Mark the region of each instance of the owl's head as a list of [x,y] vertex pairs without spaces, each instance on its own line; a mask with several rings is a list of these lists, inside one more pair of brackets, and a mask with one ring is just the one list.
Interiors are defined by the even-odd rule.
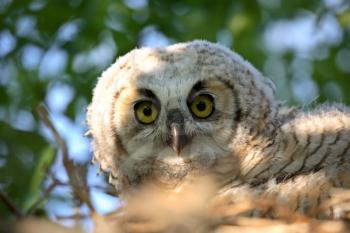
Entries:
[[94,91],[92,102],[88,109],[88,123],[93,140],[94,159],[98,162],[103,170],[109,172],[116,187],[121,189],[139,184],[149,180],[156,180],[165,183],[175,183],[189,176],[211,172],[222,173],[234,173],[237,165],[232,148],[239,140],[238,131],[250,126],[258,127],[261,122],[275,113],[274,89],[272,83],[238,55],[219,45],[203,41],[195,41],[187,43],[182,43],[163,48],[143,48],[134,50],[120,58],[101,75]]

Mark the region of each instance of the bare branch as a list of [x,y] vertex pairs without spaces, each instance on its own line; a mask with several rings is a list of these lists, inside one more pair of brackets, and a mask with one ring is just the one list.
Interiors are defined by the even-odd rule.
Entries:
[[58,146],[62,152],[63,158],[63,164],[68,175],[70,184],[72,188],[74,193],[74,197],[80,202],[86,203],[88,207],[91,212],[95,212],[94,208],[91,202],[89,195],[89,190],[86,183],[86,177],[82,177],[82,174],[84,174],[85,170],[84,166],[80,165],[76,165],[69,157],[68,149],[66,143],[60,135],[55,127],[49,117],[49,112],[43,104],[37,105],[37,112],[40,118],[43,122],[49,129],[52,133]]
[[23,217],[23,215],[19,208],[15,205],[11,199],[0,189],[0,199],[5,205],[18,219]]
[[55,187],[59,186],[60,185],[64,185],[64,183],[63,183],[57,179],[58,178],[53,177],[53,182],[48,186],[44,192],[44,195],[35,202],[29,209],[26,214],[28,216],[32,214],[49,196]]
[[77,214],[72,214],[74,215],[64,216],[56,216],[54,217],[58,220],[75,220],[79,219],[77,220],[85,219],[90,217],[89,215]]

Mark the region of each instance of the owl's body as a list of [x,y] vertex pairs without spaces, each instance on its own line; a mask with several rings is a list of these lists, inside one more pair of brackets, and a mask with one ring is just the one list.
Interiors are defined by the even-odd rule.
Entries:
[[264,196],[277,199],[281,203],[287,204],[291,209],[305,213],[309,213],[328,197],[331,187],[350,187],[350,111],[346,107],[338,105],[324,105],[313,111],[307,112],[297,109],[287,112],[283,111],[279,101],[274,98],[274,85],[238,55],[219,45],[201,41],[196,41],[156,49],[146,48],[136,49],[117,60],[100,78],[94,92],[93,100],[88,110],[88,122],[93,140],[94,159],[100,163],[101,169],[110,173],[111,181],[122,194],[131,188],[152,180],[173,188],[188,178],[211,175],[217,183],[221,193],[232,195],[233,199],[245,191],[253,195]]

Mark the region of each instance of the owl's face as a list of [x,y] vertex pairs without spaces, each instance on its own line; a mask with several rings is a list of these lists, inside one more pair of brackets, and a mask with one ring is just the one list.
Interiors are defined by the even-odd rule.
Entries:
[[100,162],[102,169],[109,170],[116,179],[125,186],[138,184],[150,179],[154,179],[166,183],[177,182],[188,176],[210,171],[230,172],[236,164],[232,158],[233,156],[230,146],[242,113],[237,88],[232,82],[237,72],[244,72],[224,49],[208,49],[208,45],[202,48],[194,46],[171,47],[164,49],[145,49],[135,50],[121,58],[118,62],[103,74],[95,90],[93,104],[89,107],[88,118],[94,141],[95,159]]

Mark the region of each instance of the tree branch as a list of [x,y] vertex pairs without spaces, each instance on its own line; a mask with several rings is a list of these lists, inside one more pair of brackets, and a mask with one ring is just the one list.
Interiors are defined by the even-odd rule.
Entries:
[[88,207],[91,212],[96,212],[91,202],[89,195],[89,191],[86,183],[85,176],[82,180],[81,174],[84,173],[84,168],[80,165],[75,165],[73,161],[69,157],[68,149],[66,143],[60,135],[50,119],[48,111],[44,105],[41,104],[37,106],[36,110],[40,118],[43,122],[49,129],[51,131],[58,146],[62,152],[63,158],[63,164],[68,175],[70,184],[73,190],[75,197],[81,202],[86,203]]
[[0,199],[5,205],[18,219],[23,217],[23,215],[21,211],[19,209],[7,195],[1,190],[0,191]]

